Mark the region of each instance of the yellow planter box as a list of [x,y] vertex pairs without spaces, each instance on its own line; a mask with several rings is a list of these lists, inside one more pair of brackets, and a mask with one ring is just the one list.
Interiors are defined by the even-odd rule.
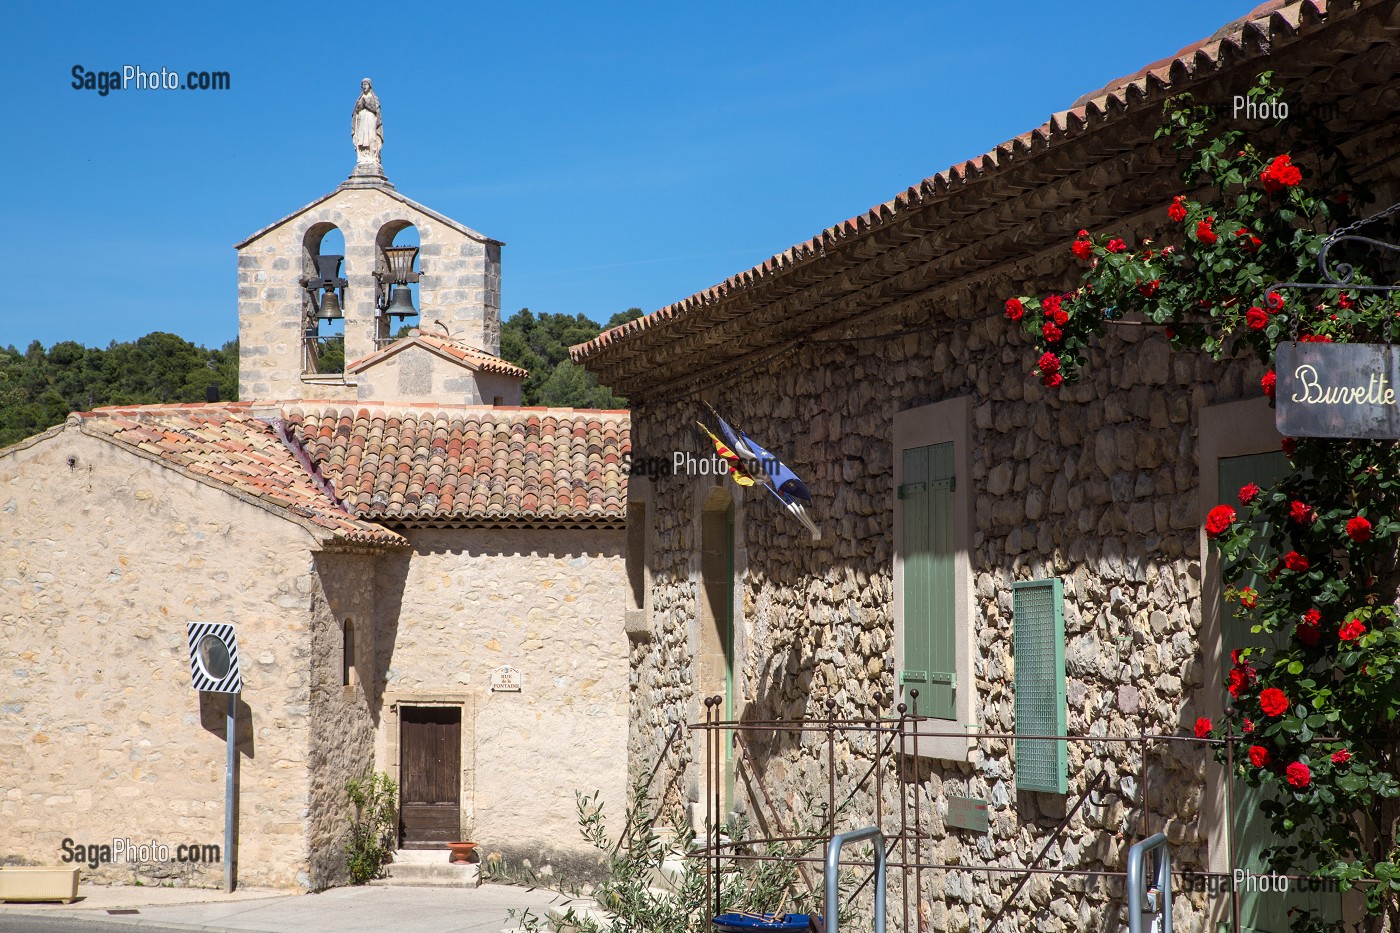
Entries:
[[61,901],[69,904],[77,898],[79,878],[79,868],[13,866],[0,868],[0,901]]

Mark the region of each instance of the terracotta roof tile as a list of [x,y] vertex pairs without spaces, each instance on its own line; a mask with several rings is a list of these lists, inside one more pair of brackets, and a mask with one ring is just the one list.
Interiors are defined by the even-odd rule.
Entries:
[[289,434],[279,433],[278,421],[258,417],[266,411],[276,417],[276,409],[257,410],[251,402],[113,407],[70,415],[69,424],[76,424],[83,433],[142,454],[161,464],[318,529],[329,540],[341,543],[398,546],[408,543],[398,534],[353,516],[337,501],[330,488],[311,471],[309,462]]
[[467,524],[505,524],[527,526],[615,525],[625,521],[626,480],[621,461],[630,451],[630,422],[625,411],[587,411],[570,409],[424,406],[416,409],[350,408],[331,402],[289,403],[286,420],[320,473],[333,485],[337,495],[361,518],[402,523]]
[[413,345],[423,346],[475,370],[525,379],[530,371],[474,347],[460,340],[441,335],[423,333],[415,330],[409,334],[373,353],[348,363],[345,370],[348,374],[358,372]]

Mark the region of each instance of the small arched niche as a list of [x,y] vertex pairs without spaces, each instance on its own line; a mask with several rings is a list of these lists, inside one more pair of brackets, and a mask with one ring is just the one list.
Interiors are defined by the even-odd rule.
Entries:
[[[421,258],[421,242],[418,228],[407,220],[396,220],[385,224],[376,235],[376,265],[375,274],[378,284],[375,347],[381,347],[407,334],[410,329],[419,326],[420,295],[418,282]],[[409,248],[415,251],[411,254],[401,254],[403,260],[408,260],[407,264],[396,269],[392,260],[395,251]],[[401,289],[407,293],[407,303],[396,293]],[[412,309],[412,314],[397,313]]]
[[[324,222],[311,225],[303,237],[303,262],[302,283],[303,373],[309,375],[342,373],[345,365],[344,343],[343,290],[306,287],[320,281],[324,277],[345,278],[345,240],[342,231],[333,224]],[[330,257],[341,257],[338,265]],[[327,300],[333,294],[334,301]]]
[[355,627],[352,619],[348,618],[343,622],[342,633],[342,661],[341,670],[342,686],[354,688],[358,681],[356,662]]

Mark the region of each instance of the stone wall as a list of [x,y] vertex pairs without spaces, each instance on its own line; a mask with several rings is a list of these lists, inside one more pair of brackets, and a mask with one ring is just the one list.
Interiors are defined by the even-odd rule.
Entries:
[[[577,832],[574,791],[601,790],[612,813],[624,810],[628,671],[622,611],[625,589],[622,531],[518,529],[423,530],[409,530],[413,555],[383,559],[378,579],[378,647],[385,712],[376,741],[381,770],[398,773],[393,703],[461,704],[464,712],[464,830],[483,846],[484,855],[499,851],[514,862],[526,858],[572,872],[592,868],[595,862]],[[505,664],[522,672],[523,688],[520,693],[491,693],[490,672]]]
[[[374,670],[374,588],[376,557],[365,554],[320,553],[314,557],[319,585],[311,604],[310,700],[312,720],[317,726],[310,731],[308,835],[310,885],[316,889],[347,883],[345,848],[354,811],[346,792],[346,781],[374,769],[374,729],[381,711]],[[355,661],[346,685],[342,664],[346,623],[353,626]]]
[[[68,427],[36,442],[11,448],[0,460],[0,671],[0,856],[1,860],[58,865],[65,837],[79,844],[109,844],[116,838],[175,845],[190,843],[223,845],[226,704],[191,689],[185,624],[190,620],[236,624],[245,686],[238,709],[240,766],[238,878],[249,885],[308,887],[307,834],[311,654],[310,609],[320,589],[308,533],[290,522]],[[224,865],[163,864],[83,870],[84,879],[220,885]]]
[[[799,352],[714,397],[739,424],[761,428],[811,486],[824,540],[812,544],[796,523],[751,492],[741,520],[747,572],[739,578],[737,715],[745,719],[826,716],[826,701],[835,700],[837,717],[888,715],[895,694],[893,592],[893,413],[959,395],[972,398],[973,590],[977,721],[986,733],[1012,732],[1011,582],[1058,576],[1065,586],[1070,733],[1117,736],[1188,731],[1195,714],[1188,695],[1203,679],[1196,638],[1200,617],[1198,481],[1193,432],[1200,406],[1249,395],[1259,376],[1247,365],[1219,367],[1201,356],[1169,353],[1164,338],[1124,328],[1106,339],[1083,384],[1049,397],[1024,374],[1032,364],[1026,340],[991,307],[934,333]],[[1094,870],[1120,870],[1124,846],[1139,837],[1145,825],[1124,817],[1141,802],[1136,745],[1071,743],[1069,798],[1017,791],[1008,742],[983,739],[967,764],[924,758],[911,794],[920,794],[924,830],[936,839],[922,853],[929,863],[1014,864],[1031,857],[1072,798],[1105,769],[1118,796],[1078,815],[1052,864]],[[651,640],[633,648],[633,747],[650,751],[633,769],[649,769],[659,739],[677,719],[700,719],[691,673],[697,649],[691,631],[697,614],[695,484],[714,482],[677,475],[654,482]],[[1151,831],[1167,830],[1178,866],[1205,868],[1204,835],[1196,821],[1204,757],[1163,748],[1151,757]],[[803,793],[826,792],[825,746],[790,735],[756,734],[757,766],[785,819],[801,819]],[[1118,906],[1118,887],[1077,880],[1038,881],[1018,917],[1041,931],[1099,928]],[[981,875],[928,874],[923,912],[936,930],[981,929],[995,910],[1002,885]],[[869,764],[869,739],[859,735],[839,743],[836,798],[855,797],[841,824],[849,829],[874,819],[873,782],[854,786]],[[696,413],[691,400],[634,408],[655,449],[703,450],[686,426]],[[947,794],[982,797],[994,806],[990,836],[946,830]],[[892,767],[886,781],[885,814],[899,812]],[[1199,905],[1183,898],[1177,912],[1188,930]],[[693,769],[683,782],[693,800],[701,778]],[[933,317],[933,309],[915,300],[908,308]],[[749,811],[766,818],[766,807],[749,802]]]
[[312,311],[300,278],[314,271],[313,258],[325,233],[333,227],[340,229],[346,246],[341,274],[348,282],[343,303],[346,362],[352,362],[376,351],[375,269],[384,269],[381,247],[389,245],[398,231],[412,224],[417,230],[420,242],[419,320],[442,320],[455,336],[493,355],[499,353],[500,245],[389,190],[371,187],[339,190],[251,238],[238,249],[240,369],[240,399],[357,399],[353,378],[348,386],[342,376],[304,376],[303,336]]

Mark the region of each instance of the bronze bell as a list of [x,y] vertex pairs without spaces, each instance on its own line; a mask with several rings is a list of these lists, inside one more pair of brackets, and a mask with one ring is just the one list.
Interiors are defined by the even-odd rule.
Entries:
[[341,306],[335,289],[326,289],[323,295],[317,315],[318,320],[329,321],[343,318]]
[[399,286],[394,288],[391,302],[384,313],[388,315],[402,318],[419,314],[412,303],[412,298],[407,287]]

